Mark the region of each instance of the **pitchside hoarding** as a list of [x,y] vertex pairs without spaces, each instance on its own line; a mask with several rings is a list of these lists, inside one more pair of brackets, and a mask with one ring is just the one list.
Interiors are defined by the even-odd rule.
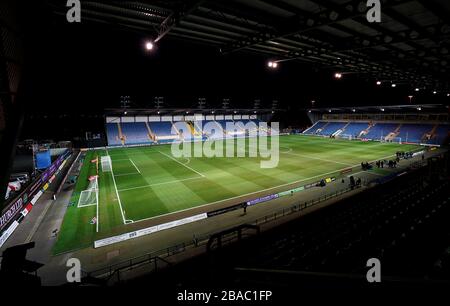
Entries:
[[34,198],[36,194],[38,194],[43,186],[47,183],[48,179],[55,173],[64,161],[71,153],[68,149],[67,151],[56,159],[53,164],[38,177],[35,182],[31,184],[14,199],[2,212],[0,216],[0,232],[21,212],[24,207],[28,204],[29,200]]

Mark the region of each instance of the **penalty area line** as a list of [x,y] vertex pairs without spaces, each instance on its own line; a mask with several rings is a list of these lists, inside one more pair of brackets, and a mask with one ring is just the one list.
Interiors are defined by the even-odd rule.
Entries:
[[171,159],[181,165],[194,172],[202,177],[205,177],[205,175],[201,173],[187,165],[177,160],[171,156],[160,151],[158,151],[158,152],[167,157]]
[[188,178],[179,180],[175,180],[171,181],[157,183],[141,186],[134,187],[118,190],[120,192],[132,190],[146,188],[162,185],[176,183],[191,180],[196,180],[204,178],[205,177],[195,177],[191,178]]
[[134,173],[128,173],[115,175],[115,177],[125,176],[132,175],[137,175],[141,173],[137,173],[133,172]]
[[119,205],[123,221],[124,224],[126,224],[126,220],[124,214],[123,208],[121,202],[121,201],[117,187],[113,170],[112,163],[111,164],[111,172],[114,185],[115,191]]
[[134,162],[130,159],[129,160],[133,165],[140,175],[141,172],[140,171]]
[[[309,177],[279,185],[264,189],[232,197],[204,204],[180,210],[175,211],[168,213],[151,217],[138,220],[135,220],[134,223],[138,223],[139,222],[153,219],[186,211],[216,204],[227,201],[245,197],[256,194],[265,192],[279,188],[295,184],[331,174],[340,172],[349,168],[354,168],[359,166],[359,164],[355,164],[348,167],[335,170]],[[385,159],[396,155],[391,155],[385,157],[379,158],[381,159]],[[372,162],[378,160],[378,159],[371,161]],[[136,188],[144,188],[145,186],[141,187]]]

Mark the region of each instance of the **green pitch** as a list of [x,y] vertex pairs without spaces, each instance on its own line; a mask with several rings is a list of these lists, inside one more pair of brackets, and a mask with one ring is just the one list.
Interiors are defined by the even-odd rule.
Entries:
[[[354,166],[358,167],[361,161],[371,161],[392,156],[397,151],[416,150],[418,146],[389,143],[350,141],[299,135],[280,136],[280,147],[279,162],[277,168],[261,169],[260,158],[239,157],[229,158],[174,158],[171,153],[171,146],[167,145],[90,151],[86,155],[83,165],[53,251],[59,253],[85,247],[91,246],[94,240],[126,232],[128,224],[200,206],[265,190],[269,193],[274,188],[296,182],[301,185],[338,172],[343,169]],[[100,164],[98,205],[78,207],[77,203],[81,192],[89,186],[88,176],[96,174],[96,164],[91,162],[94,158],[109,154],[112,159],[112,172],[103,172]],[[91,224],[92,217],[97,217],[98,224]]]

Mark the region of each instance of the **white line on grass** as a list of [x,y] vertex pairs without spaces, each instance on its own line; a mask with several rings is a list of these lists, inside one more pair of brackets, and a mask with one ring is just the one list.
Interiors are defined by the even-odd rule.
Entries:
[[140,171],[135,164],[130,158],[129,160],[133,165],[135,167],[139,174],[142,173]]
[[188,178],[179,180],[175,180],[171,181],[157,183],[146,185],[135,187],[128,188],[124,189],[118,190],[120,192],[137,189],[146,188],[147,188],[160,185],[175,183],[184,181],[201,179],[205,178],[203,177],[195,177],[193,178]]
[[160,151],[158,151],[158,152],[167,157],[178,163],[183,166],[196,173],[203,177],[205,177],[205,175],[201,173],[187,165],[182,163],[171,156]]
[[[325,173],[295,181],[283,184],[265,189],[236,196],[208,203],[201,205],[180,210],[164,214],[138,220],[133,222],[139,222],[153,219],[173,214],[182,212],[211,205],[226,201],[235,199],[263,192],[286,186],[291,185],[302,182],[319,177],[322,177],[326,175],[342,171],[350,167],[339,169]],[[389,156],[383,157],[369,162],[378,161],[376,160],[384,159],[395,156],[394,154]],[[351,169],[358,166],[361,164],[351,165]]]
[[111,172],[114,185],[116,194],[120,208],[122,217],[123,219],[123,223],[126,224],[126,221],[123,210],[120,198],[116,183],[114,174],[112,164],[112,160],[111,162]]
[[96,179],[97,188],[96,189],[96,221],[96,231],[98,234],[99,230],[99,191],[98,180],[98,176]]
[[141,173],[132,172],[134,173],[128,173],[115,175],[115,177],[125,176],[132,175],[137,175]]
[[351,166],[351,164],[341,162],[332,160],[324,159],[307,155],[300,154],[289,152],[281,152],[279,153],[293,155],[310,159],[313,159],[327,162],[339,164],[349,166]]

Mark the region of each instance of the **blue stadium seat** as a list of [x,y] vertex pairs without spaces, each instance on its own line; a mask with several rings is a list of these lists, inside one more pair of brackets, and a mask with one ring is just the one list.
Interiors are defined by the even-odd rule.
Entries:
[[359,135],[363,130],[367,129],[369,125],[368,122],[352,122],[347,125],[342,133],[342,134],[346,135],[350,135],[355,138],[359,136]]
[[450,125],[446,124],[441,124],[436,128],[435,133],[435,137],[434,137],[427,143],[434,144],[443,144],[445,140],[449,137],[450,127]]
[[121,123],[122,133],[125,137],[125,145],[144,144],[148,144],[152,143],[152,142],[148,134],[148,131],[146,126],[144,122],[136,122],[132,123]]
[[386,136],[393,132],[398,128],[399,124],[397,123],[376,123],[375,125],[370,128],[368,133],[364,137],[368,139],[380,140],[381,138]]
[[331,135],[340,129],[341,129],[348,123],[346,122],[330,122],[324,126],[320,132],[317,133],[320,135],[324,135],[328,136]]
[[404,142],[421,143],[423,138],[426,133],[430,133],[432,130],[434,125],[430,124],[402,124],[401,129],[400,127],[400,132],[397,136],[397,137],[401,137],[403,143]]
[[149,122],[149,126],[152,132],[157,136],[174,136],[174,134],[172,134],[172,123],[167,121],[163,122]]
[[108,123],[106,124],[106,128],[108,144],[110,146],[122,145],[119,135],[119,131],[118,128],[117,123]]
[[313,126],[310,127],[303,132],[303,134],[316,134],[316,131],[324,126],[324,125],[328,123],[325,121],[318,121],[314,123]]

